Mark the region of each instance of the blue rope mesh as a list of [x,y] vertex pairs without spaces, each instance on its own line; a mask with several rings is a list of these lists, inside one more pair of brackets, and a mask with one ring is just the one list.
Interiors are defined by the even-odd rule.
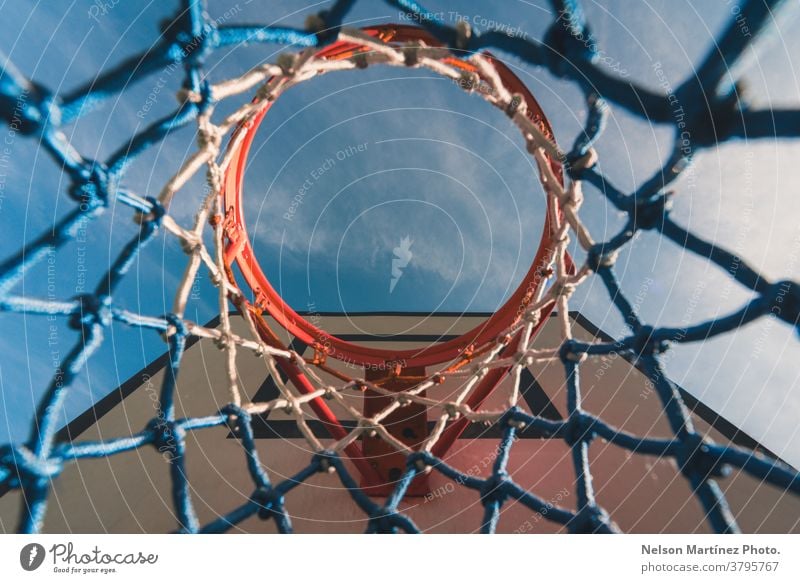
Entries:
[[[672,457],[698,498],[715,532],[738,532],[738,526],[715,479],[732,466],[794,494],[800,494],[800,476],[792,468],[754,451],[707,442],[696,430],[678,390],[662,370],[658,357],[668,342],[691,342],[727,333],[771,312],[800,331],[800,288],[796,281],[771,281],[730,252],[691,233],[670,219],[668,186],[688,164],[692,153],[734,138],[797,138],[800,133],[800,109],[749,110],[734,86],[722,87],[730,66],[738,60],[759,32],[766,28],[782,0],[750,0],[739,13],[754,34],[742,36],[733,20],[691,77],[674,92],[686,107],[686,125],[691,128],[691,151],[681,147],[676,133],[674,153],[660,171],[628,195],[619,190],[595,169],[570,164],[585,156],[604,128],[609,101],[656,124],[675,124],[669,98],[617,77],[599,65],[596,46],[577,0],[550,0],[558,16],[542,43],[492,30],[464,35],[463,29],[447,25],[414,1],[388,0],[453,49],[472,52],[487,48],[501,49],[582,87],[588,110],[585,131],[577,137],[566,161],[570,176],[590,182],[629,218],[620,234],[590,249],[589,264],[600,276],[631,334],[614,342],[587,343],[571,340],[562,344],[561,355],[567,377],[568,415],[565,421],[553,421],[511,408],[498,422],[504,431],[490,477],[483,479],[464,474],[427,452],[408,456],[406,471],[382,507],[361,490],[336,452],[318,452],[301,472],[279,483],[271,482],[257,456],[250,413],[232,404],[205,418],[176,418],[173,400],[178,372],[189,332],[182,319],[170,314],[160,317],[144,316],[113,305],[112,295],[140,251],[158,231],[166,211],[158,201],[125,191],[121,183],[132,160],[174,131],[197,119],[212,102],[203,74],[204,61],[215,49],[240,43],[276,43],[304,47],[320,46],[333,41],[354,0],[338,0],[309,22],[311,31],[264,26],[219,26],[206,14],[202,0],[183,0],[180,12],[165,30],[158,45],[129,59],[70,94],[57,96],[22,76],[6,58],[0,77],[0,115],[22,134],[36,138],[72,181],[68,193],[76,206],[65,218],[0,266],[0,309],[7,312],[63,316],[81,337],[43,396],[27,442],[0,447],[0,486],[23,491],[20,532],[38,532],[43,525],[50,486],[71,460],[104,457],[148,446],[171,449],[172,496],[182,532],[224,532],[252,515],[275,520],[280,533],[293,530],[284,497],[316,472],[333,470],[368,519],[368,532],[418,532],[416,525],[397,508],[414,476],[427,466],[478,494],[485,510],[481,531],[494,532],[503,504],[512,499],[573,532],[614,532],[618,528],[595,500],[588,454],[592,440],[599,437],[636,454]],[[163,333],[169,329],[169,369],[160,392],[164,414],[134,436],[95,442],[59,442],[56,438],[59,410],[81,368],[103,341],[104,332],[114,321]],[[709,259],[756,296],[736,313],[681,329],[648,326],[642,323],[620,288],[609,257],[641,230],[653,230],[701,257]],[[62,301],[36,299],[12,293],[25,272],[76,237],[78,230],[101,214],[113,199],[140,213],[140,232],[124,247],[93,293]],[[170,65],[183,65],[185,88],[200,96],[199,101],[182,103],[175,112],[151,124],[103,162],[80,156],[59,130],[124,90],[129,83]],[[672,439],[649,439],[622,432],[582,409],[578,355],[620,354],[637,361],[655,387],[674,435]],[[185,466],[186,432],[227,425],[237,429],[255,490],[247,503],[201,527],[193,507]],[[553,506],[511,480],[505,468],[518,428],[526,425],[570,445],[576,478],[576,512]]]

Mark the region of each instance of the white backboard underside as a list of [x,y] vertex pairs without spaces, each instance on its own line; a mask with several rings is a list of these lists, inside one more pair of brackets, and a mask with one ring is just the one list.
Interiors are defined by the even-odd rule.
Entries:
[[[178,525],[172,506],[168,463],[153,447],[104,458],[71,463],[53,484],[44,532],[169,532]],[[633,454],[597,439],[589,450],[597,499],[623,531],[637,532],[709,532],[702,509],[671,460]],[[585,409],[615,426],[637,435],[671,437],[658,397],[648,386],[642,373],[620,357],[590,359],[580,366]],[[203,525],[243,504],[253,492],[242,447],[225,426],[191,432],[187,438],[187,468],[194,504]],[[484,315],[354,315],[323,315],[318,324],[330,333],[372,346],[409,348],[462,333],[485,319]],[[158,411],[158,394],[164,374],[164,358],[139,373],[69,427],[75,441],[117,438],[141,431]],[[546,501],[570,509],[575,509],[574,476],[569,449],[563,441],[533,437],[519,439],[513,446],[508,469],[513,480]],[[367,521],[334,474],[317,474],[287,495],[286,506],[296,532],[364,532]],[[736,471],[719,482],[744,532],[800,532],[800,499]],[[178,417],[209,415],[228,403],[223,354],[211,341],[194,342],[184,356],[178,381],[176,405]],[[480,527],[483,511],[478,494],[433,472],[430,483],[436,497],[407,498],[400,507],[424,532],[474,532]],[[297,437],[289,417],[274,411],[267,420],[256,424],[259,457],[273,484],[286,479],[307,465],[312,454],[306,440]],[[522,385],[526,395],[521,408],[555,418],[566,413],[564,368],[557,363],[532,365]],[[498,442],[497,433],[474,427],[449,452],[445,461],[463,471],[481,477],[488,477]],[[503,506],[498,532],[558,532],[562,528],[514,501]],[[242,393],[255,401],[269,395],[271,388],[263,361],[245,350],[237,358]],[[729,443],[733,427],[693,400],[698,428],[718,443]],[[21,496],[16,490],[0,497],[0,530],[11,533],[15,529]],[[252,517],[231,531],[275,533],[275,523]],[[557,323],[551,318],[537,337],[537,346],[558,346]],[[574,315],[576,337],[587,341],[601,334],[580,316]],[[483,407],[500,409],[508,394],[508,378]],[[455,388],[448,381],[432,395],[442,399]],[[234,316],[234,331],[246,336],[242,321]],[[360,405],[363,395],[353,391],[354,404]],[[350,376],[364,376],[350,368]],[[358,472],[347,462],[353,476]],[[735,439],[747,441],[740,433]]]

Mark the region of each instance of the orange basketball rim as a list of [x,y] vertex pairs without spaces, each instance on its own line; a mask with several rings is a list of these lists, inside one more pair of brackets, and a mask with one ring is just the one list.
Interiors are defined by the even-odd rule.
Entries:
[[[239,286],[231,270],[235,263],[252,294],[253,301],[241,299],[236,307],[251,312],[263,341],[279,348],[286,348],[262,315],[266,313],[293,336],[315,350],[308,362],[348,383],[353,380],[325,365],[328,358],[332,358],[365,368],[367,381],[394,391],[408,390],[430,374],[425,367],[450,365],[432,372],[445,374],[473,360],[496,342],[503,332],[518,320],[546,284],[549,266],[553,258],[555,234],[551,218],[557,204],[553,197],[548,197],[547,210],[538,250],[525,277],[507,301],[487,320],[459,337],[420,348],[404,350],[389,350],[363,346],[331,335],[300,315],[278,294],[259,265],[246,229],[243,198],[243,181],[249,153],[255,134],[274,100],[270,100],[254,116],[239,125],[221,193],[221,206],[224,210],[223,232],[225,240],[224,259],[232,285]],[[510,92],[520,95],[527,106],[526,115],[553,141],[552,128],[532,94],[509,68],[489,54],[484,54],[494,67],[503,84]],[[383,462],[369,464],[370,453],[387,457],[387,452],[370,452],[366,441],[364,450],[353,442],[344,449],[364,478],[364,485],[375,494],[385,494],[388,481]],[[443,46],[424,29],[403,25],[385,25],[365,28],[361,32],[387,43],[423,43],[428,46]],[[312,57],[317,60],[335,60],[352,59],[373,49],[350,41],[339,41],[318,50]],[[490,370],[465,401],[473,409],[478,408],[508,372],[508,367]],[[343,439],[349,432],[321,398],[309,402],[334,439]],[[280,369],[302,393],[311,393],[316,389],[291,359],[277,359]],[[433,454],[441,457],[469,424],[462,418],[451,424],[432,449]],[[404,424],[414,424],[417,435],[428,433],[423,410],[404,414],[392,424],[400,433]],[[441,61],[462,71],[479,75],[479,70],[472,64],[452,53]],[[556,177],[563,184],[561,161],[549,157],[549,162]],[[416,481],[409,490],[411,495],[425,493],[426,487],[423,481]],[[515,338],[506,339],[506,355],[513,354],[517,343]],[[552,307],[553,303],[544,310],[534,333],[538,331]],[[371,408],[378,405],[373,395]]]

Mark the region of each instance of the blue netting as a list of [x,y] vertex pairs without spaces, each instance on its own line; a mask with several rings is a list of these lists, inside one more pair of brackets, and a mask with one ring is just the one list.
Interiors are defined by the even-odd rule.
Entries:
[[[383,506],[360,490],[336,452],[314,454],[310,464],[292,478],[274,485],[263,470],[256,451],[250,414],[233,405],[204,418],[176,418],[173,401],[176,380],[189,331],[179,316],[146,316],[115,306],[111,296],[142,247],[157,234],[166,210],[153,198],[128,193],[121,183],[132,160],[173,131],[197,119],[212,102],[203,73],[204,60],[218,48],[241,43],[280,43],[297,47],[321,46],[333,40],[354,0],[338,0],[316,18],[314,32],[272,27],[219,26],[206,14],[201,0],[183,0],[181,10],[156,47],[129,59],[70,94],[57,96],[22,76],[6,59],[0,80],[0,114],[21,133],[36,138],[72,181],[68,193],[76,208],[0,267],[0,310],[63,317],[82,335],[40,403],[29,441],[0,447],[0,485],[24,492],[19,531],[34,532],[42,528],[50,486],[70,460],[104,457],[146,446],[172,447],[171,480],[181,532],[221,532],[254,515],[275,520],[281,533],[292,531],[283,498],[315,472],[334,468],[343,485],[369,518],[369,532],[417,531],[415,524],[397,508],[414,476],[426,466],[477,492],[486,511],[481,531],[493,532],[505,501],[514,500],[575,532],[615,532],[613,520],[595,501],[588,458],[589,445],[596,436],[637,454],[672,457],[698,498],[714,531],[735,532],[739,529],[715,480],[730,465],[795,494],[800,494],[800,477],[793,469],[753,451],[707,442],[695,429],[678,390],[662,371],[658,358],[668,342],[691,342],[726,333],[773,312],[793,327],[800,318],[800,288],[795,281],[771,281],[730,252],[687,231],[670,218],[668,186],[688,164],[690,154],[678,143],[664,168],[630,194],[622,193],[595,169],[569,164],[585,156],[603,128],[610,101],[653,123],[675,124],[669,98],[617,77],[597,63],[596,47],[577,0],[551,0],[558,17],[541,43],[495,30],[467,35],[410,0],[389,0],[449,46],[464,52],[496,47],[581,86],[589,113],[585,130],[576,140],[566,162],[569,173],[594,185],[629,219],[620,234],[591,248],[588,261],[600,277],[632,333],[616,342],[588,344],[572,340],[563,344],[561,354],[568,382],[568,418],[556,422],[511,409],[498,421],[504,432],[490,478],[482,479],[462,473],[427,453],[409,455],[407,471]],[[103,340],[103,332],[114,321],[163,333],[169,329],[170,366],[160,393],[164,415],[136,435],[99,442],[57,442],[58,413],[79,371]],[[608,256],[626,244],[640,230],[656,231],[686,249],[719,265],[755,297],[736,313],[686,328],[654,328],[643,324],[620,289]],[[800,109],[751,110],[741,100],[736,86],[722,87],[729,69],[761,30],[767,28],[781,0],[753,0],[745,3],[740,14],[754,34],[741,35],[737,21],[732,21],[697,70],[674,92],[685,106],[686,122],[691,129],[691,153],[736,138],[799,137]],[[24,273],[73,239],[81,225],[98,217],[113,199],[141,213],[141,230],[123,249],[93,293],[60,302],[13,294]],[[104,162],[84,158],[70,146],[60,130],[123,90],[128,83],[175,63],[185,69],[185,88],[199,96],[139,133]],[[671,439],[648,439],[621,432],[580,408],[579,355],[621,354],[636,359],[657,390],[675,437]],[[207,525],[201,527],[194,511],[185,469],[185,433],[223,425],[236,426],[255,488],[249,502]],[[551,438],[564,440],[571,448],[576,477],[577,511],[555,508],[511,480],[505,468],[515,435],[522,423],[536,428]]]

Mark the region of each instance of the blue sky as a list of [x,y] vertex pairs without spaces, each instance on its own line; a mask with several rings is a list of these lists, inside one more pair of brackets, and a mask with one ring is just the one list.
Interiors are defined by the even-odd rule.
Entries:
[[[519,282],[535,252],[542,222],[543,195],[518,133],[503,115],[429,72],[391,68],[332,74],[290,90],[274,106],[255,141],[245,184],[248,228],[263,266],[293,306],[301,310],[494,310]],[[673,217],[698,234],[727,246],[774,278],[800,279],[800,228],[795,216],[800,145],[796,142],[739,142],[697,155],[693,169],[677,182]],[[680,384],[790,461],[800,463],[798,343],[792,330],[778,321],[764,320],[713,341],[677,347],[666,357],[669,374]],[[0,2],[5,31],[0,48],[24,74],[58,92],[67,91],[158,40],[158,22],[174,13],[177,1],[114,3],[104,15],[93,1],[53,2]],[[739,4],[726,0],[707,1],[584,2],[602,54],[624,75],[656,90],[664,78],[677,87],[704,55]],[[653,324],[685,325],[732,311],[750,297],[718,269],[647,232],[622,252],[617,266],[624,290],[638,302],[642,318]],[[3,332],[0,342],[0,440],[24,438],[35,403],[47,384],[55,363],[75,342],[75,332],[39,317],[0,314]],[[6,168],[0,222],[4,232],[2,259],[42,232],[72,208],[60,170],[29,139],[13,139],[13,163]],[[67,129],[72,143],[87,156],[104,159],[138,129],[172,109],[181,71],[164,70],[130,86],[120,97]],[[614,108],[607,131],[597,145],[603,173],[625,192],[650,177],[670,153],[672,132]],[[128,208],[113,205],[88,231],[86,240],[67,247],[52,259],[50,290],[59,298],[72,297],[82,277],[92,286],[136,229]],[[115,326],[81,378],[65,409],[65,421],[108,392],[165,349],[156,334]],[[740,71],[757,107],[797,105],[800,40],[786,19],[771,42],[760,43]],[[147,314],[167,313],[186,258],[173,238],[163,236],[149,246],[114,301]],[[533,91],[552,123],[559,143],[569,145],[584,122],[581,94],[576,87],[509,57],[507,63]],[[540,40],[553,18],[547,2],[429,2],[425,5],[451,19],[464,16],[478,26],[489,19]],[[183,129],[134,163],[124,184],[136,192],[153,196],[195,146],[192,129]],[[227,23],[269,23],[297,26],[327,3],[245,1],[209,3],[209,13]],[[276,58],[279,46],[230,47],[210,60],[209,75],[218,82]],[[622,334],[622,324],[599,281],[592,279],[576,294],[572,305],[611,334]],[[590,187],[582,215],[598,241],[618,231],[623,219]],[[401,21],[399,12],[382,3],[361,1],[348,18],[352,26]],[[215,316],[215,292],[203,273],[186,316],[202,322]],[[171,211],[184,224],[190,223],[203,191],[196,181],[177,200]],[[393,249],[410,237],[412,257],[390,294]],[[48,297],[47,264],[27,275],[19,291],[38,297]],[[310,186],[288,220],[293,198],[307,180]],[[222,114],[250,97],[219,106]]]

